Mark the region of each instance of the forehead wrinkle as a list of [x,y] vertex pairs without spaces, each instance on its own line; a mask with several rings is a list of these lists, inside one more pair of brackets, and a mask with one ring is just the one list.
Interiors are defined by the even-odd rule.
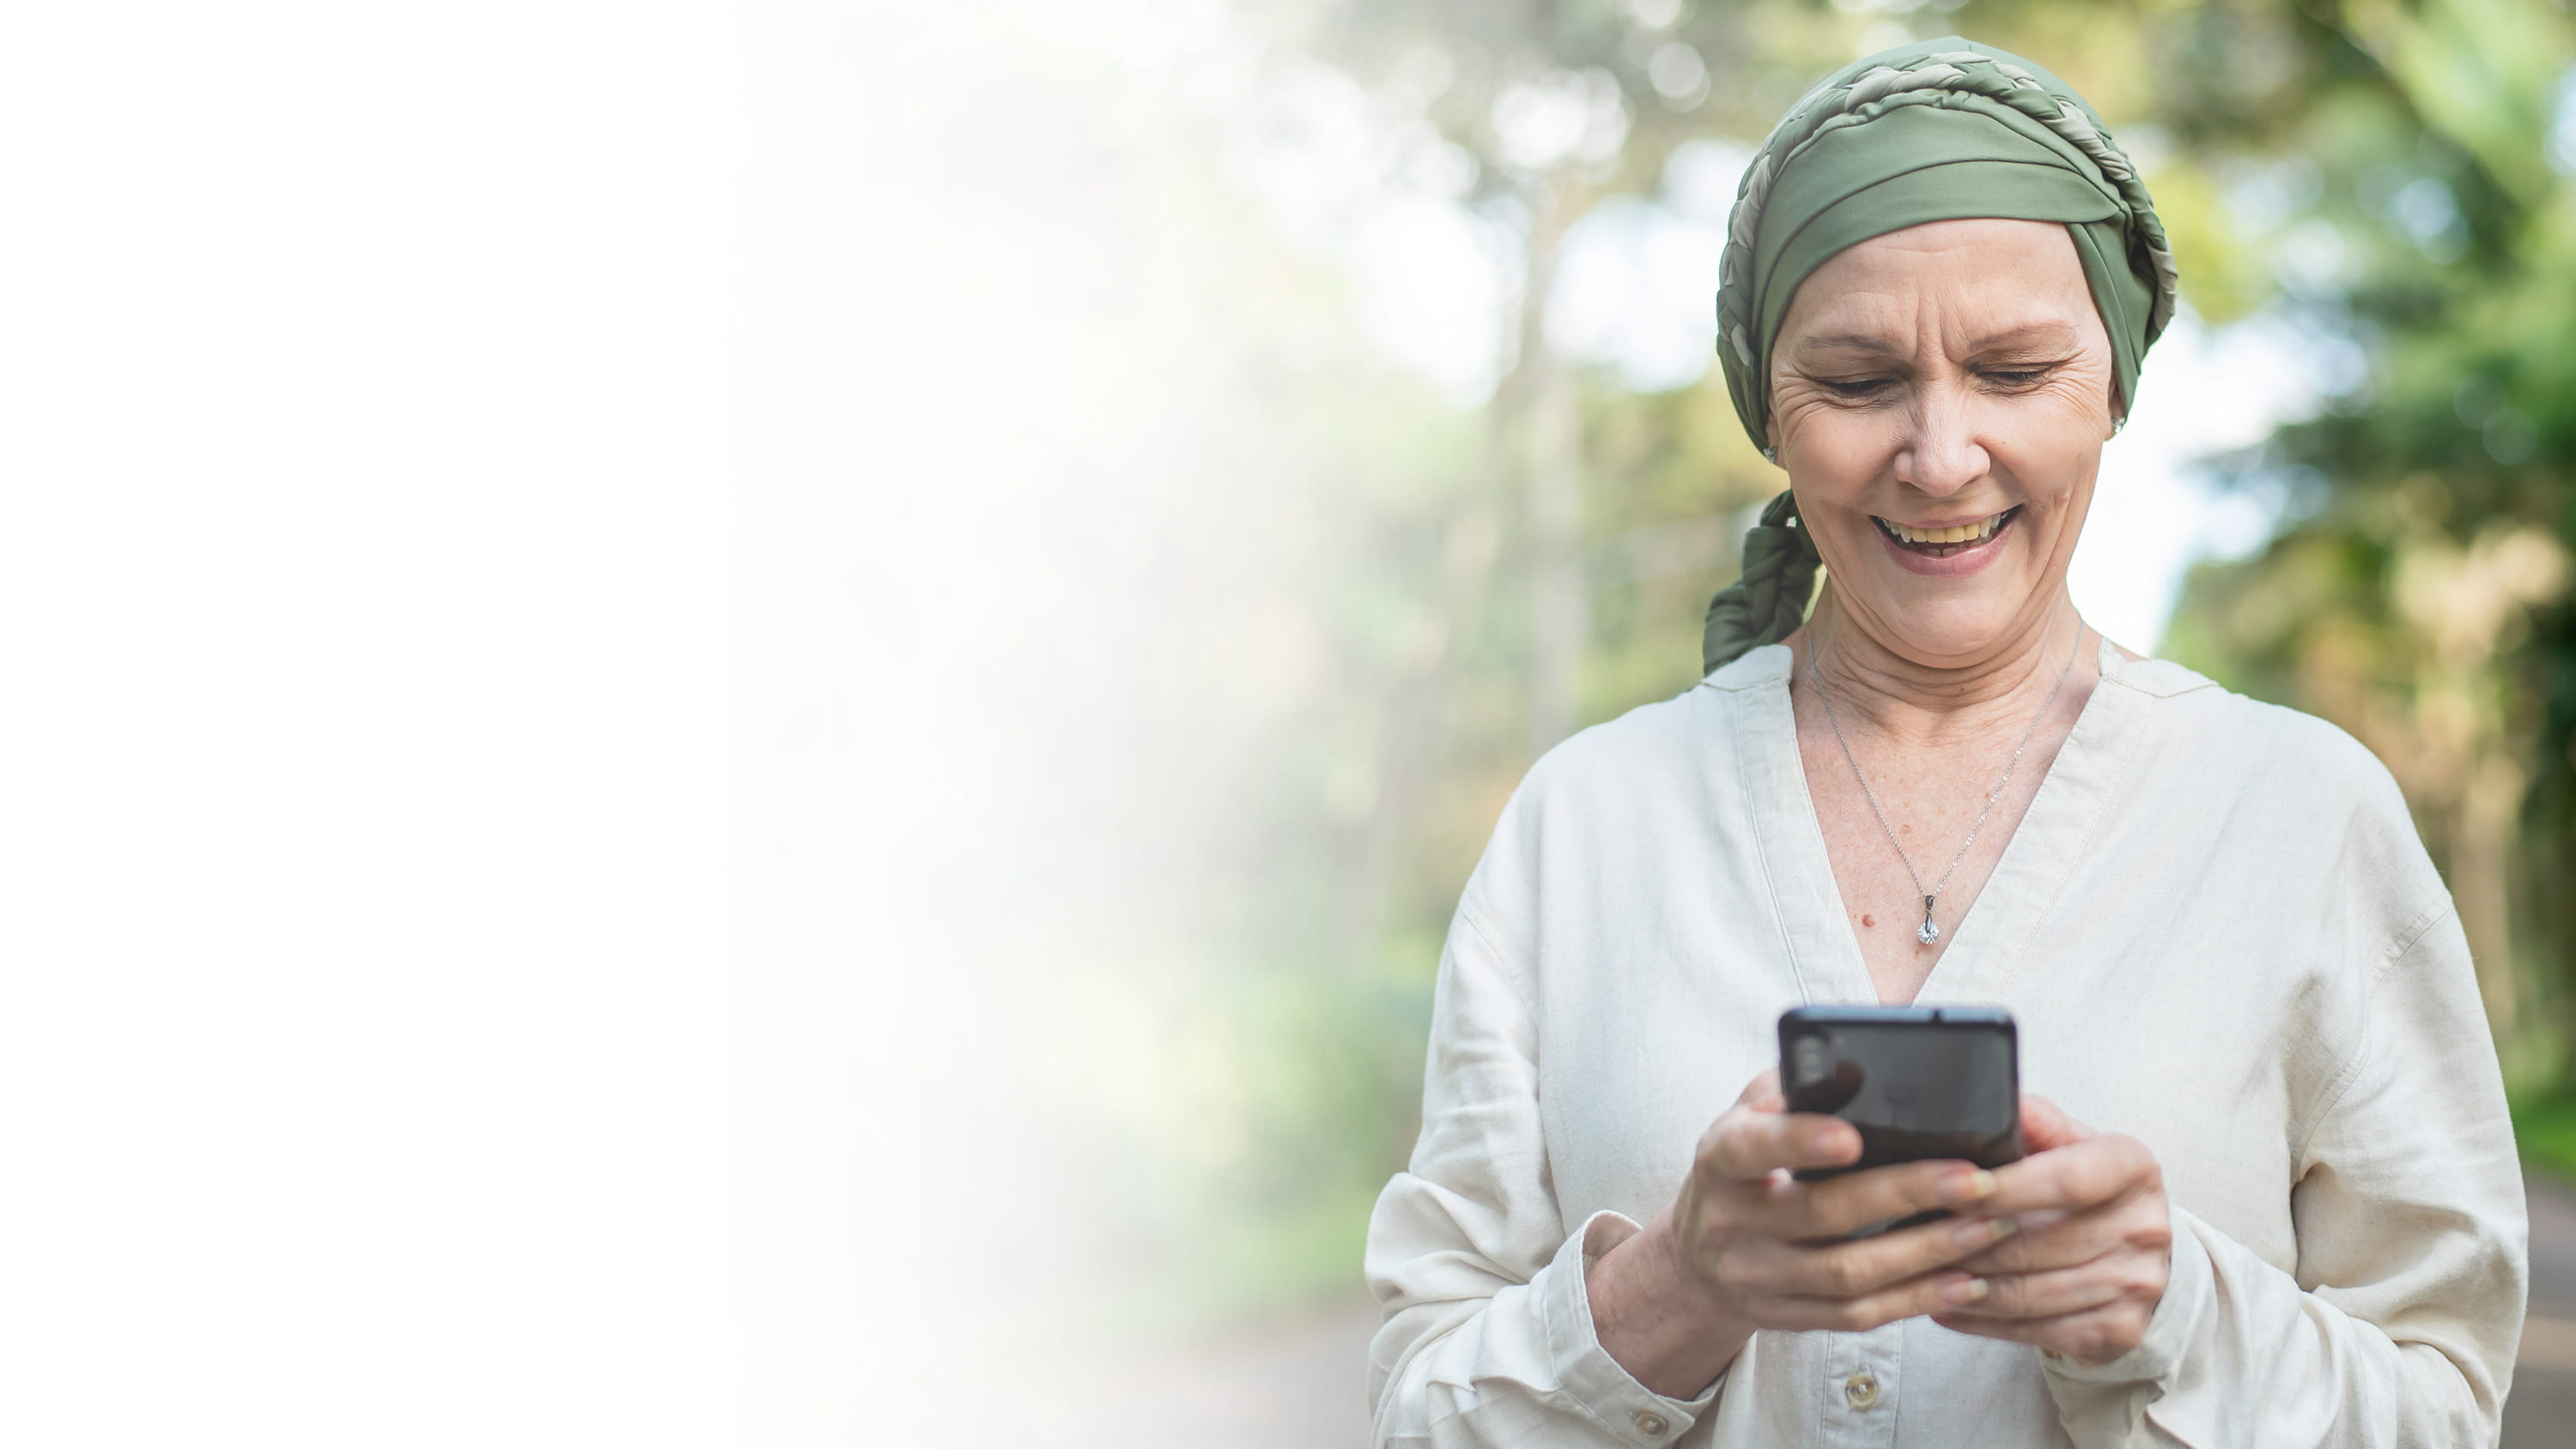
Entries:
[[1846,333],[1842,334],[1801,336],[1795,345],[1798,350],[1825,349],[1858,351],[1894,355],[1907,350],[1889,339],[1867,334]]
[[2097,344],[2078,323],[2045,322],[2001,330],[1950,344],[1950,355],[1962,365],[1995,365],[2014,366],[2043,361],[2070,361],[2091,356],[2098,348],[2107,349],[2107,336]]
[[1970,345],[1976,351],[1994,350],[2018,344],[2027,345],[2064,340],[2072,342],[2079,334],[2079,329],[2072,323],[2051,320],[2030,323],[1993,332],[1973,340]]
[[1970,345],[1980,350],[2051,325],[2082,327],[2069,313],[2095,307],[2075,245],[2060,225],[2011,221],[1929,223],[1857,244],[1820,265],[1793,296],[1781,334],[1798,336],[1797,346],[1880,352],[1909,351],[1917,338],[1942,337],[1948,350]]
[[[2078,324],[2066,320],[2047,319],[2009,325],[1964,340],[1963,353],[1975,355],[2015,349],[2040,350],[2080,343],[2083,331]],[[1847,351],[1889,356],[1909,355],[1914,349],[1910,343],[1885,335],[1862,332],[1801,334],[1789,351]]]

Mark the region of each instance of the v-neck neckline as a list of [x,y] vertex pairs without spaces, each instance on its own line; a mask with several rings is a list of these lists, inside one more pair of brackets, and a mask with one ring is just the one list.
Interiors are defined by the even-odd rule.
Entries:
[[[2128,773],[2151,692],[2129,687],[2122,676],[2131,663],[2104,639],[2098,646],[2099,677],[1992,871],[1951,931],[1950,941],[1909,1004],[2000,1004],[2019,971],[2023,946],[2051,909]],[[1878,1004],[1880,1000],[1836,880],[1803,767],[1789,685],[1795,658],[1787,645],[1760,648],[1759,672],[1739,686],[1743,779],[1784,939],[1803,999],[1810,1004]]]

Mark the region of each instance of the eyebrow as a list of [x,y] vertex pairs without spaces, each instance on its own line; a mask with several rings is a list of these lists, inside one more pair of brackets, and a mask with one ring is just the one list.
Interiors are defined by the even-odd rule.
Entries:
[[[1979,339],[1972,345],[1971,352],[1980,353],[2014,345],[2030,345],[2074,333],[2073,325],[2061,322],[2039,322],[1998,332]],[[1866,334],[1846,333],[1802,336],[1796,344],[1801,350],[1813,348],[1859,351],[1894,356],[1901,350],[1887,339]]]

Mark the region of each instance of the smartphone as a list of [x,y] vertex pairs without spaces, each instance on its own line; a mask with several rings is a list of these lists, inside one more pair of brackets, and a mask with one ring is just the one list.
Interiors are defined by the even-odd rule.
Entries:
[[1780,1076],[1789,1111],[1834,1114],[1852,1123],[1861,1134],[1862,1154],[1850,1167],[1800,1170],[1795,1176],[1813,1180],[1865,1168],[1926,1159],[1959,1159],[1993,1169],[2025,1155],[2020,1128],[2016,1026],[2009,1012],[1994,1008],[1948,1007],[1809,1006],[1790,1009],[1779,1018]]

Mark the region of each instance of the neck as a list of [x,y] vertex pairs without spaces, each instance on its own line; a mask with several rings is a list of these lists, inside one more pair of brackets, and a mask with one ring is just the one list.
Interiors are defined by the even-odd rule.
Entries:
[[1801,677],[1821,674],[1838,707],[1883,731],[1914,737],[1943,737],[1962,729],[1982,729],[1999,716],[2024,716],[2066,676],[2070,657],[2075,659],[2074,674],[2090,674],[2079,647],[2088,632],[2062,588],[1998,646],[1978,658],[1958,665],[1926,665],[1901,653],[1870,633],[1838,599],[1829,582],[1794,646]]

